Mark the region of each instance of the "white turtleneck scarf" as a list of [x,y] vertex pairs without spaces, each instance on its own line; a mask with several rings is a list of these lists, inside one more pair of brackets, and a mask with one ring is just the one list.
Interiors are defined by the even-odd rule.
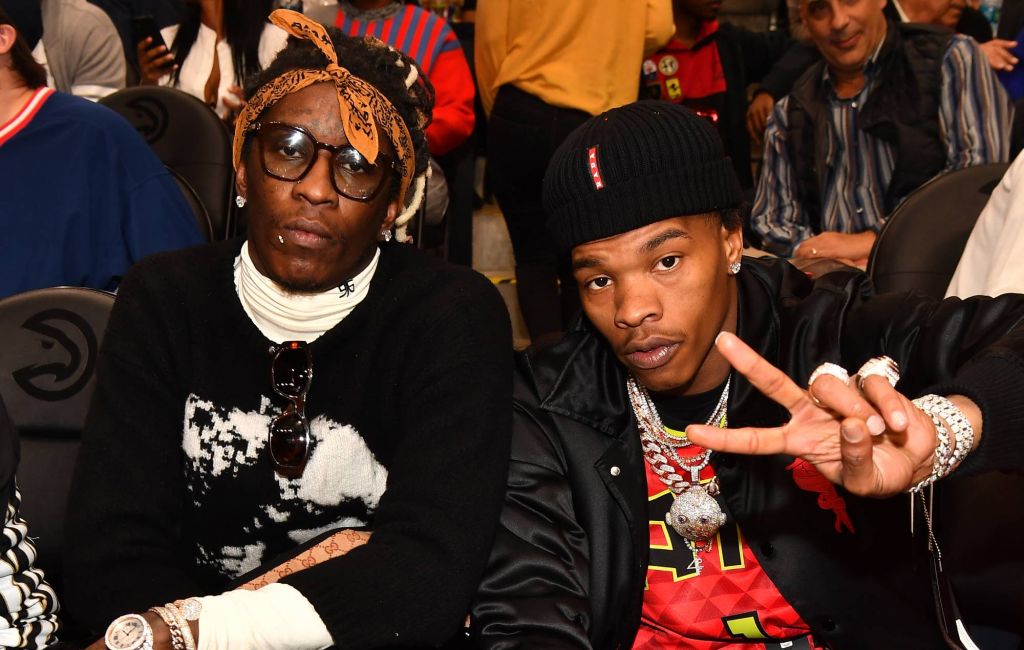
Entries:
[[376,249],[373,258],[364,270],[343,285],[317,294],[299,294],[289,293],[257,270],[249,253],[247,240],[234,263],[234,282],[243,309],[257,327],[267,338],[276,343],[292,340],[299,340],[310,343],[342,321],[366,296],[380,257],[380,248]]

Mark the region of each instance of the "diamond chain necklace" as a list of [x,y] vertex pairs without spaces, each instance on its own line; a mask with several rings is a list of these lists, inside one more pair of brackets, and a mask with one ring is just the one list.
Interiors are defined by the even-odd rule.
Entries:
[[[706,449],[695,457],[696,463],[689,464],[681,459],[675,448],[690,447],[693,443],[686,438],[681,439],[668,434],[646,388],[631,375],[627,379],[627,392],[640,429],[641,442],[645,458],[659,479],[669,487],[676,496],[665,518],[667,523],[685,539],[694,556],[693,568],[700,574],[702,563],[697,552],[710,550],[715,536],[727,518],[714,497],[719,491],[717,476],[705,485],[701,485],[699,474],[710,462],[711,450]],[[715,408],[707,421],[707,425],[727,426],[727,406],[731,383],[730,376]],[[673,460],[680,471],[687,471],[690,475],[685,478],[678,473],[668,458]]]

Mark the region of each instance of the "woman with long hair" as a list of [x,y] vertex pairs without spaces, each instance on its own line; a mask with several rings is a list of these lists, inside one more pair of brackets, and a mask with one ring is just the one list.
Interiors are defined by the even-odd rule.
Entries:
[[241,87],[246,78],[265,68],[285,45],[287,34],[266,20],[272,9],[273,0],[189,0],[182,23],[161,29],[161,35],[166,45],[155,44],[149,37],[137,44],[142,84],[157,84],[175,87],[203,100],[223,118],[231,118],[242,105]]

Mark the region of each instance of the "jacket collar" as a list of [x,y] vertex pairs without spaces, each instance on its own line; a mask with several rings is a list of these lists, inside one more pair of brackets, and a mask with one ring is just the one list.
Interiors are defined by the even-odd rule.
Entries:
[[[626,370],[616,358],[608,345],[586,318],[580,318],[563,339],[549,348],[528,354],[541,409],[573,419],[613,437],[620,438],[632,432],[634,421],[625,386]],[[795,270],[779,259],[769,263],[744,257],[744,268],[738,276],[738,336],[773,365],[779,365],[779,317],[773,298],[786,275]],[[764,396],[741,375],[734,372],[728,410],[730,426],[749,426],[779,421],[781,407]]]

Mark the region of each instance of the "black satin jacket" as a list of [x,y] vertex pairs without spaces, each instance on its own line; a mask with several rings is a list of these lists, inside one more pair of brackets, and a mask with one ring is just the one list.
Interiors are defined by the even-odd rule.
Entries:
[[[644,461],[626,392],[624,370],[596,332],[585,321],[552,348],[518,358],[512,460],[501,527],[473,612],[476,645],[489,648],[630,648],[638,628],[649,553],[647,502]],[[1024,385],[1024,298],[1018,296],[937,302],[900,293],[873,297],[871,285],[862,273],[832,273],[813,283],[785,261],[746,260],[739,276],[739,336],[801,384],[821,362],[833,361],[853,370],[873,355],[889,354],[902,368],[901,392],[913,397],[929,392],[966,394],[978,403],[985,419],[982,443],[957,472],[965,474],[991,468],[1024,468],[1024,447],[1013,436],[1024,429],[1024,408],[1018,404]],[[730,517],[734,517],[765,571],[817,636],[835,650],[883,648],[942,648],[934,616],[922,533],[909,535],[909,499],[868,500],[843,494],[856,533],[836,532],[834,514],[817,506],[817,494],[799,489],[786,469],[790,456],[749,457],[714,453],[712,457]],[[728,413],[730,426],[775,426],[787,420],[786,411],[760,394],[740,375],[734,373]]]

